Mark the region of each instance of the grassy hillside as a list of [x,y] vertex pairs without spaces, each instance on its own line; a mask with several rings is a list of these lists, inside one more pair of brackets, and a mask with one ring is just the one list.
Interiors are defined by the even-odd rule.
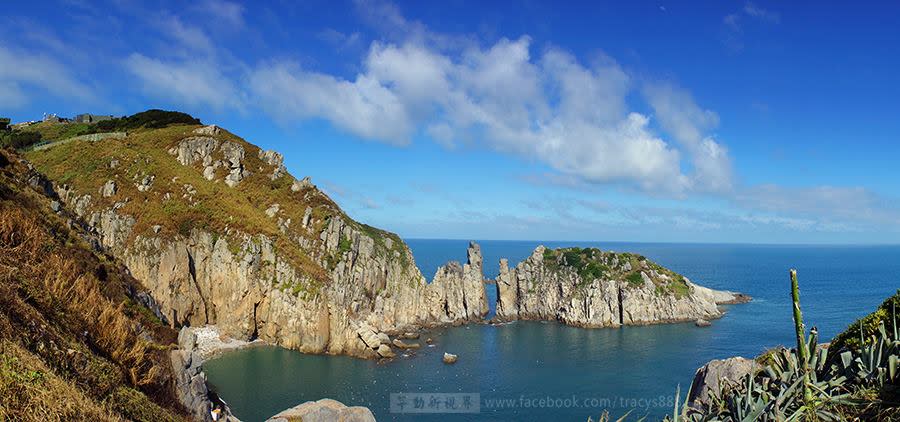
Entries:
[[[274,168],[259,157],[259,148],[224,130],[214,137],[222,142],[229,141],[243,146],[245,153],[243,164],[251,174],[233,188],[220,181],[227,171],[219,168],[215,182],[204,179],[200,163],[191,166],[181,165],[169,151],[187,137],[196,136],[193,131],[202,126],[197,123],[180,123],[184,119],[154,120],[145,125],[147,119],[125,118],[139,123],[121,123],[112,130],[127,129],[127,138],[61,143],[46,150],[26,152],[26,157],[53,181],[73,187],[79,195],[90,194],[93,199],[92,210],[107,209],[118,203],[120,213],[133,216],[137,221],[132,237],[148,233],[157,225],[160,229],[159,236],[187,236],[193,228],[200,228],[225,237],[237,232],[254,235],[263,234],[275,240],[279,254],[291,260],[298,269],[311,276],[314,286],[301,286],[300,290],[313,291],[328,281],[328,266],[336,259],[326,259],[323,266],[313,253],[301,247],[298,238],[317,239],[332,217],[337,216],[374,239],[376,246],[388,244],[405,259],[404,244],[397,235],[352,221],[330,198],[312,185],[297,191],[290,189],[294,178],[289,175],[271,179]],[[40,124],[28,128],[40,132],[45,141],[67,131],[50,124]],[[118,189],[115,195],[105,199],[97,192],[108,180],[116,181]],[[311,227],[308,231],[297,229],[308,207],[312,208]],[[136,187],[145,176],[155,177],[151,190],[142,192]],[[273,203],[280,206],[277,218],[267,216],[265,212]],[[294,226],[287,230],[280,224],[289,219]]]
[[0,420],[183,420],[186,412],[176,403],[167,352],[174,344],[176,333],[159,322],[149,310],[131,299],[132,293],[143,288],[114,259],[93,251],[81,232],[73,227],[69,218],[51,211],[50,200],[27,185],[28,169],[8,150],[0,150],[0,399]]

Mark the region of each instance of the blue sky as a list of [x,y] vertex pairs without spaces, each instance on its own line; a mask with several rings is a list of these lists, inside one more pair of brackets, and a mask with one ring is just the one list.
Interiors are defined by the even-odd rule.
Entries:
[[900,83],[900,7],[876,2],[649,2],[518,2],[277,1],[245,3],[211,0],[188,3],[117,0],[87,6],[75,1],[17,3],[0,18],[0,113],[18,121],[39,119],[44,112],[68,116],[83,112],[129,114],[151,108],[176,109],[224,127],[258,145],[283,152],[292,175],[309,176],[356,219],[413,237],[550,240],[603,240],[780,243],[896,243],[900,232],[900,175],[894,163],[900,155]]

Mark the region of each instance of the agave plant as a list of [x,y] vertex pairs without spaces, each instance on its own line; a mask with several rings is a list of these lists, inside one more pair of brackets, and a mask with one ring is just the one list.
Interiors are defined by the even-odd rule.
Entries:
[[889,334],[883,324],[870,342],[860,341],[861,348],[841,352],[839,362],[829,362],[828,348],[818,345],[818,331],[814,327],[806,338],[800,311],[796,273],[792,270],[791,275],[795,326],[799,346],[794,349],[781,348],[768,353],[763,367],[754,374],[749,374],[738,384],[727,386],[711,396],[703,409],[690,408],[686,401],[682,406],[677,399],[673,415],[665,420],[677,422],[728,421],[734,422],[769,421],[799,421],[804,420],[833,421],[842,420],[843,416],[834,410],[850,408],[861,403],[853,398],[856,392],[869,388],[881,389],[900,380],[900,344],[895,310],[892,306],[893,328]]

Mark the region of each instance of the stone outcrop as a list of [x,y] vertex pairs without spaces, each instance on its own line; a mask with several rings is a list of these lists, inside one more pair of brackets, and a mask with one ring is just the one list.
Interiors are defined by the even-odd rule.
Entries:
[[241,422],[233,416],[227,406],[221,401],[214,401],[207,385],[207,378],[202,369],[203,362],[215,353],[215,342],[219,341],[218,334],[214,328],[206,328],[198,330],[183,327],[178,336],[179,348],[171,351],[170,356],[175,378],[175,391],[179,400],[190,412],[194,420],[208,422],[213,421],[212,416],[213,410],[218,409],[219,416],[217,421],[232,422]]
[[305,189],[316,187],[312,183],[310,178],[308,176],[300,180],[295,180],[292,184],[291,189],[294,193]]
[[510,271],[506,260],[500,261],[500,272],[496,282],[497,294],[497,320],[529,319],[534,320],[557,320],[569,325],[584,327],[612,327],[683,321],[708,320],[720,317],[722,313],[717,303],[735,298],[733,293],[715,291],[692,283],[686,278],[663,268],[637,255],[576,248],[552,250],[539,246],[530,257]]
[[89,196],[80,197],[67,190],[62,201],[81,205],[76,211],[98,232],[103,246],[122,259],[134,276],[146,283],[168,322],[175,327],[215,324],[225,333],[239,339],[260,338],[270,343],[311,353],[347,354],[367,358],[390,358],[394,356],[391,335],[399,335],[425,327],[462,323],[479,320],[487,313],[488,307],[482,281],[482,259],[478,244],[471,243],[468,250],[469,261],[464,265],[453,262],[439,269],[433,283],[428,283],[420,273],[408,248],[400,242],[378,240],[339,216],[330,218],[317,242],[307,243],[312,259],[329,270],[324,281],[298,269],[295,262],[277,253],[274,240],[267,236],[236,233],[224,236],[196,229],[187,237],[165,238],[157,236],[155,231],[137,236],[129,243],[135,223],[134,217],[118,214],[114,208],[94,212]]
[[735,385],[741,382],[745,376],[754,372],[759,369],[759,365],[754,360],[741,357],[733,357],[722,360],[713,360],[697,370],[692,384],[688,401],[692,407],[701,408],[708,404],[711,396],[719,394],[722,388]]
[[[170,149],[169,153],[176,156],[179,163],[189,166],[199,162],[203,167],[203,176],[208,180],[215,180],[218,167],[223,167],[227,173],[224,179],[225,183],[231,187],[237,186],[249,173],[244,166],[245,149],[241,144],[230,141],[219,142],[219,140],[211,136],[193,136],[181,140],[178,145]],[[210,130],[203,133],[213,133],[216,131]],[[202,130],[207,128],[201,128],[194,131]]]
[[375,422],[374,416],[368,408],[359,406],[349,407],[335,400],[329,399],[323,399],[316,401],[309,401],[292,408],[282,411],[268,419],[267,422],[288,422],[292,421],[315,422]]
[[114,180],[109,180],[100,188],[99,192],[103,198],[107,198],[115,195],[117,190],[117,186]]
[[287,173],[287,171],[283,163],[284,159],[283,155],[277,152],[270,150],[259,150],[259,158],[265,162],[265,163],[274,168],[273,173],[269,177],[273,180],[280,178]]

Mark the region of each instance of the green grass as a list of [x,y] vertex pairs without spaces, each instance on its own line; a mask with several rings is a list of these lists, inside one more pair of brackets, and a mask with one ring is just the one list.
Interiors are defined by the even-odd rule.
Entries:
[[625,278],[628,283],[633,286],[640,286],[644,284],[644,280],[642,276],[640,271],[636,271],[628,274]]
[[[578,275],[579,279],[576,290],[584,289],[596,280],[624,280],[630,287],[638,287],[643,286],[645,282],[641,274],[642,268],[649,275],[656,286],[655,291],[661,295],[673,295],[680,298],[690,294],[690,289],[684,277],[647,259],[641,255],[627,252],[623,253],[608,252],[595,248],[573,248],[547,249],[543,251],[544,267],[551,271],[573,271]],[[653,276],[654,271],[659,277]]]

